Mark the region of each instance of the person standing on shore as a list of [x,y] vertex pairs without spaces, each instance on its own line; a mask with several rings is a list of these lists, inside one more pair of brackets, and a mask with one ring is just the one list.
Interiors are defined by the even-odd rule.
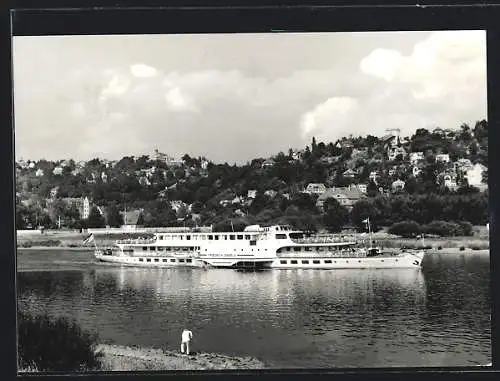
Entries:
[[193,336],[192,332],[189,330],[185,328],[182,333],[181,342],[181,353],[187,352],[186,353],[188,356],[190,352],[190,342]]

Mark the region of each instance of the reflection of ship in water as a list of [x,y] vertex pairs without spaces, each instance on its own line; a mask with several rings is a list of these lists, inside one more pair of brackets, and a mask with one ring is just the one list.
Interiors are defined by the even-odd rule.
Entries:
[[418,304],[425,303],[425,280],[422,272],[418,269],[356,270],[315,271],[311,269],[299,269],[295,271],[279,270],[268,272],[228,272],[221,269],[214,269],[210,271],[200,271],[189,269],[173,269],[122,267],[118,268],[100,268],[95,270],[96,280],[114,283],[119,290],[127,289],[152,293],[158,298],[168,300],[173,298],[194,297],[213,300],[240,295],[253,295],[256,299],[265,300],[282,305],[292,303],[298,297],[312,295],[347,304],[362,300],[366,302],[374,298],[389,298],[403,295],[408,302],[412,301]]

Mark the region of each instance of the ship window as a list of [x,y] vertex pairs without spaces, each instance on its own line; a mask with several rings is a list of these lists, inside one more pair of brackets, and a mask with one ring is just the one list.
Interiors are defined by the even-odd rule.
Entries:
[[318,260],[313,260],[314,265],[315,264],[319,264],[321,262]]
[[165,251],[171,251],[171,247],[167,247],[166,246]]
[[381,260],[381,262],[384,262],[384,260]]
[[275,237],[277,239],[285,239],[287,238],[286,234],[276,234]]
[[162,259],[162,262],[167,262],[167,259],[163,258],[165,259]]
[[143,258],[139,258],[139,261],[142,262],[143,262]]
[[163,240],[163,235],[159,235],[158,238],[159,240]]
[[159,262],[159,260],[160,259],[156,258],[155,257],[154,262]]
[[186,240],[191,240],[191,236],[189,235],[187,235],[186,238]]
[[148,262],[151,262],[151,259],[149,258],[148,257],[146,261]]
[[305,251],[312,251],[312,248],[310,247],[305,247]]
[[282,248],[279,248],[277,251],[277,253],[281,253],[282,252]]
[[291,264],[297,264],[297,260],[291,260]]
[[213,240],[213,235],[208,235],[208,239],[211,240]]
[[291,248],[290,247],[286,247],[285,250],[288,252],[290,252]]
[[280,260],[280,264],[287,264],[287,261],[285,260]]
[[256,244],[256,242],[257,241],[254,240],[250,241],[250,245],[253,246],[257,245]]
[[251,238],[251,236],[249,235],[245,235],[245,239],[248,240],[252,239]]
[[186,259],[187,264],[188,263],[192,263],[192,259],[191,258],[187,258],[189,259]]
[[146,246],[142,248],[144,250],[142,251],[147,251],[147,247]]
[[330,264],[333,262],[330,260],[324,260],[324,263],[326,264]]
[[398,259],[395,259],[396,262],[398,262]]
[[180,263],[184,263],[185,261],[186,260],[182,258],[180,259],[179,260]]
[[175,259],[173,257],[171,260],[170,258],[170,262],[175,262]]
[[156,247],[152,246],[150,247],[150,251],[155,251]]
[[307,260],[302,260],[301,263],[304,264],[309,264],[309,261]]
[[235,235],[230,235],[229,238],[230,236],[230,240],[235,240]]
[[243,235],[237,235],[237,239],[240,240],[244,239],[243,238]]
[[163,247],[158,247],[157,250],[159,251],[163,251]]
[[216,235],[214,236],[215,240],[219,240],[219,235]]
[[294,247],[294,251],[297,252],[301,251],[301,248],[299,247]]

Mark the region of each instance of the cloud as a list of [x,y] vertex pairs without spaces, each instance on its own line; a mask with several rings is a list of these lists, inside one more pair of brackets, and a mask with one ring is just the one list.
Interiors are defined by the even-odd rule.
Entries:
[[179,87],[175,87],[167,92],[165,95],[165,99],[167,104],[167,108],[172,111],[177,112],[183,112],[187,111],[198,112],[198,110],[195,105],[193,100],[188,97],[183,93]]
[[407,56],[403,56],[397,51],[382,49],[377,49],[372,52],[360,62],[360,70],[365,74],[383,79],[388,82],[398,82],[409,86],[414,97],[419,100],[442,97],[457,90],[467,92],[464,97],[479,90],[484,92],[486,75],[486,37],[484,31],[447,31],[445,32],[434,32],[425,40],[416,44],[411,54]]
[[157,69],[153,67],[143,64],[135,64],[130,67],[130,71],[131,73],[134,77],[143,78],[148,78],[156,76],[158,73]]
[[352,112],[356,110],[358,106],[358,102],[356,99],[347,97],[333,97],[318,105],[311,111],[305,113],[302,117],[301,126],[303,138],[312,136],[313,135],[320,136],[328,132],[328,129],[342,130],[344,131],[349,129],[349,117]]
[[[426,37],[415,44],[417,38],[413,35],[411,44],[402,36],[397,49],[378,34],[371,34],[372,43],[368,49],[360,42],[354,43],[358,56],[353,53],[336,55],[326,64],[323,53],[312,55],[310,68],[304,62],[298,67],[293,60],[282,70],[276,67],[267,69],[274,62],[272,51],[268,51],[262,61],[256,54],[252,64],[237,62],[239,44],[234,43],[226,56],[217,52],[220,65],[199,63],[197,68],[192,68],[193,44],[184,44],[165,58],[154,60],[158,53],[149,47],[150,53],[132,55],[125,59],[119,55],[108,59],[100,54],[99,59],[84,62],[64,61],[64,50],[58,47],[53,50],[61,56],[59,70],[49,65],[34,76],[28,53],[24,59],[18,58],[15,82],[16,130],[16,153],[25,156],[66,157],[75,154],[82,158],[95,157],[98,152],[109,158],[150,153],[155,146],[174,155],[186,153],[204,155],[216,161],[243,162],[259,156],[263,157],[291,147],[303,148],[313,137],[328,142],[347,135],[384,134],[386,128],[401,128],[403,134],[409,134],[421,127],[454,127],[486,117],[486,53],[484,32],[434,32],[420,35]],[[316,44],[324,51],[333,45],[316,40]],[[62,145],[56,149],[54,136]],[[280,55],[279,63],[282,67],[284,60]],[[278,53],[287,56],[285,50]]]

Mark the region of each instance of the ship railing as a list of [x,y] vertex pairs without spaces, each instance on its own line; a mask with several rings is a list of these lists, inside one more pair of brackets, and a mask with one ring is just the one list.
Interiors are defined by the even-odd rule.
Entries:
[[318,236],[314,236],[316,237],[300,238],[291,238],[291,239],[294,243],[303,244],[327,243],[352,243],[356,241],[357,240],[353,237],[346,237]]
[[318,257],[325,258],[365,258],[367,253],[362,251],[350,252],[345,252],[339,252],[335,253],[329,252],[302,252],[298,253],[290,252],[278,253],[279,257],[292,259],[295,258],[320,258]]
[[147,238],[149,239],[129,239],[117,240],[116,243],[119,244],[151,244],[156,242],[156,239],[152,238]]

